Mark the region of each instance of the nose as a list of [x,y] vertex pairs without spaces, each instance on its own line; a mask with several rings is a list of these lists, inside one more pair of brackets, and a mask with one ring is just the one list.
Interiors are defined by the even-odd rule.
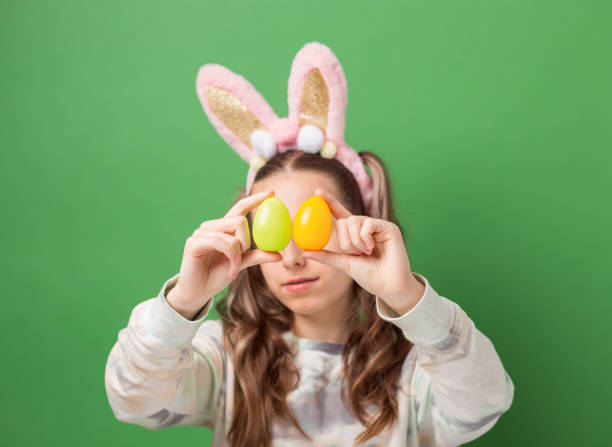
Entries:
[[306,258],[303,257],[303,250],[297,246],[292,238],[289,244],[280,252],[282,256],[282,262],[285,267],[289,269],[296,267],[304,266],[306,262]]

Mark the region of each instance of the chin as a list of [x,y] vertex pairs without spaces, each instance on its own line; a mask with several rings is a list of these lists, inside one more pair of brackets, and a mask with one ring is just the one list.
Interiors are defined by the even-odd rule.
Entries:
[[318,297],[314,296],[309,296],[305,295],[300,297],[294,297],[287,300],[286,305],[292,312],[301,315],[307,315],[316,314],[326,309],[326,307],[322,301]]
[[325,303],[320,294],[311,290],[307,292],[299,294],[292,294],[282,290],[280,295],[276,295],[282,297],[281,301],[283,305],[293,312],[302,315],[313,314],[319,312],[325,308]]

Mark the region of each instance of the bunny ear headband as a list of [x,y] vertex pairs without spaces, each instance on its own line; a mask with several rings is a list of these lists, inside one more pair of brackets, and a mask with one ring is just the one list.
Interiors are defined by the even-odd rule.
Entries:
[[264,98],[245,78],[218,64],[207,64],[201,67],[197,75],[196,90],[205,112],[216,130],[241,158],[250,165],[247,175],[246,190],[249,195],[256,172],[274,155],[290,149],[298,149],[310,153],[318,153],[325,158],[335,158],[344,164],[353,174],[361,190],[365,211],[369,216],[372,199],[372,181],[358,153],[344,141],[345,121],[345,111],[347,103],[347,84],[343,70],[337,58],[327,46],[317,42],[310,42],[303,46],[293,60],[288,87],[289,117],[279,118]]

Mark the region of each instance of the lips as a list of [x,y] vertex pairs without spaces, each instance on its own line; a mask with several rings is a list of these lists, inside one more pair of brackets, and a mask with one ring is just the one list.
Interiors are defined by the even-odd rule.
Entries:
[[284,287],[286,285],[303,283],[304,282],[314,281],[315,280],[319,278],[312,278],[302,277],[298,277],[300,278],[295,278],[290,280],[287,282],[283,283]]
[[313,285],[319,278],[299,278],[290,280],[294,282],[284,283],[283,288],[288,292],[298,294],[305,293],[311,289]]

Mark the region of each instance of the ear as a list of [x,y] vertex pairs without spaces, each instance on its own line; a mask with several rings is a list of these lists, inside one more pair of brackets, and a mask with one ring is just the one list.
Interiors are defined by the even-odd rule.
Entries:
[[200,68],[196,81],[196,90],[200,101],[210,121],[221,136],[238,154],[245,161],[253,167],[258,167],[262,165],[265,159],[270,158],[276,151],[276,144],[273,139],[270,130],[278,118],[272,108],[256,89],[243,77],[218,64],[206,64]]
[[297,144],[300,149],[310,152],[320,151],[320,155],[327,158],[335,158],[349,168],[359,183],[367,214],[369,215],[373,195],[371,179],[358,153],[346,143],[344,138],[345,126],[345,114],[347,103],[347,84],[343,68],[330,48],[316,41],[305,44],[296,55],[293,62],[290,75],[288,92],[289,100],[289,118],[300,125]]
[[[336,148],[344,145],[345,117],[347,102],[347,85],[344,72],[337,58],[327,46],[318,42],[310,42],[302,47],[293,60],[289,81],[288,93],[289,109],[289,118],[299,122],[301,128],[299,140],[306,133],[317,133],[309,126],[315,126],[324,134],[321,155],[331,158],[335,156]],[[328,146],[324,147],[327,142],[332,143],[334,147]],[[309,139],[304,136],[303,141]],[[303,127],[309,124],[308,129]],[[329,153],[330,148],[334,153]]]

